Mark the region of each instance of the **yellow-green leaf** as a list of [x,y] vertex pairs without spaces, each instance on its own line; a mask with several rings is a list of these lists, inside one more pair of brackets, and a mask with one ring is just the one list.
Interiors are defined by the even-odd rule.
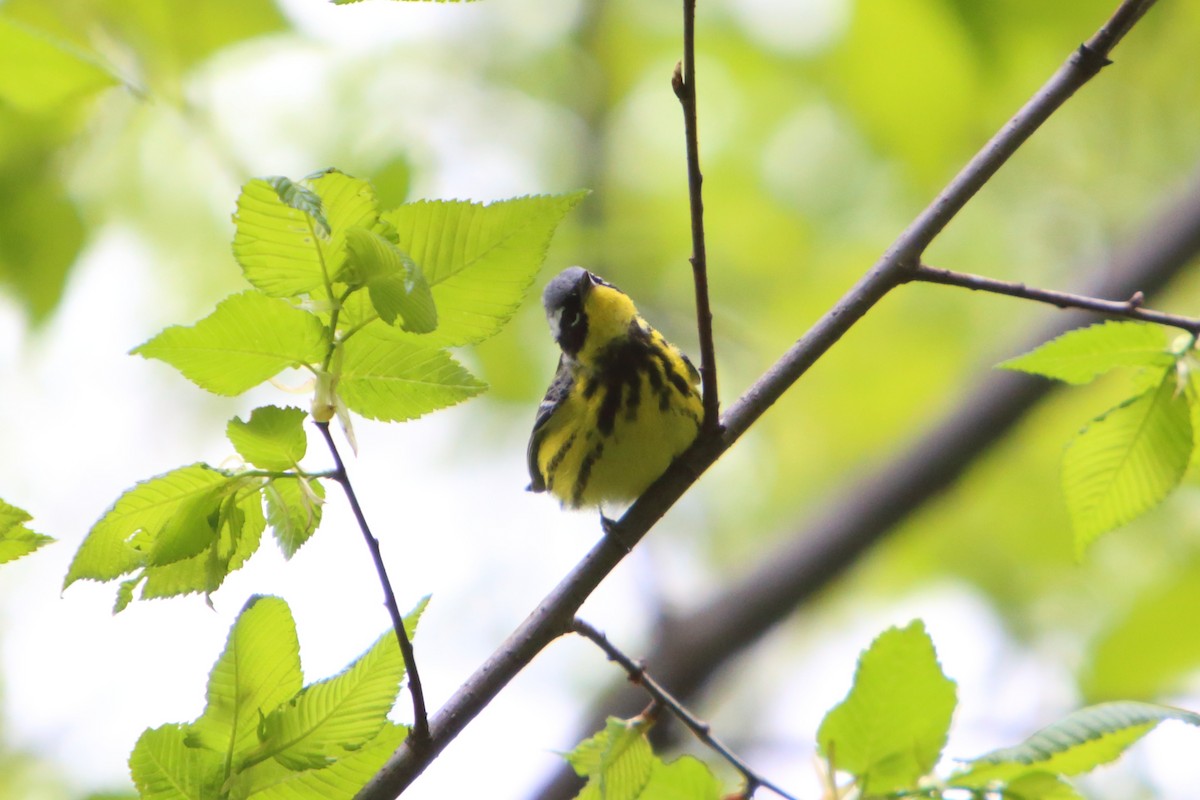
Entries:
[[271,480],[263,489],[267,521],[278,544],[285,557],[290,559],[315,531],[321,520],[325,490],[319,479],[308,479],[297,477],[284,477]]
[[1063,487],[1075,534],[1076,552],[1081,555],[1099,535],[1126,523],[1157,505],[1178,485],[1186,470],[1192,451],[1193,436],[1190,411],[1185,395],[1177,390],[1174,370],[1167,370],[1157,386],[1123,403],[1095,420],[1075,437],[1068,447],[1063,460]]
[[460,365],[444,350],[424,344],[412,335],[375,323],[359,332],[345,342],[341,376],[337,390],[349,409],[369,418],[396,421],[414,418],[434,410],[452,405],[482,392],[487,387]]
[[34,551],[44,545],[55,540],[51,537],[37,533],[22,524],[32,519],[31,515],[21,509],[0,500],[0,564],[14,560]]
[[994,751],[972,761],[968,770],[949,779],[956,786],[983,786],[995,781],[1006,781],[1029,772],[1041,772],[1057,775],[1078,775],[1114,760],[1127,748],[1163,721],[1176,720],[1200,727],[1200,714],[1169,707],[1136,702],[1114,702],[1084,708],[1041,730],[1019,745]]
[[428,336],[443,347],[477,343],[496,333],[516,310],[529,289],[545,257],[551,237],[565,214],[585,196],[581,191],[573,194],[523,197],[484,205],[460,201],[428,201],[406,204],[383,214],[383,218],[396,227],[400,249],[409,254],[421,269],[432,290],[439,317],[438,329]]
[[322,251],[318,241],[321,222],[302,209],[294,207],[284,200],[275,186],[266,179],[253,179],[244,185],[238,200],[234,220],[236,227],[233,252],[247,280],[266,294],[278,297],[292,297],[311,292],[323,286],[326,278],[322,261]]
[[998,367],[1036,374],[1073,384],[1084,384],[1113,369],[1124,367],[1169,367],[1176,359],[1169,349],[1168,336],[1161,326],[1129,321],[1110,321],[1068,332],[1025,354],[1005,361]]
[[285,369],[319,362],[325,357],[329,344],[328,330],[315,315],[295,307],[284,300],[265,296],[259,292],[248,291],[227,298],[220,302],[212,314],[190,327],[172,326],[131,352],[147,358],[155,358],[170,364],[200,387],[218,394],[237,395],[274,376]]
[[139,738],[130,756],[129,763],[131,776],[143,800],[213,800],[218,797],[223,777],[223,759],[221,754],[205,749],[187,746],[184,725],[166,725],[159,728],[146,730]]
[[239,760],[258,744],[257,730],[262,718],[300,691],[302,683],[298,640],[292,615],[286,603],[278,597],[255,596],[247,602],[230,631],[225,648],[210,673],[205,712],[190,726],[188,742],[222,753],[231,753]]
[[944,745],[956,699],[955,683],[942,673],[934,647],[919,619],[903,629],[891,628],[880,635],[860,658],[850,693],[844,701],[827,713],[817,733],[821,753],[834,761],[837,769],[854,775],[864,794],[877,794],[912,787],[936,765]]
[[227,424],[227,436],[237,451],[247,462],[265,470],[286,470],[294,468],[306,453],[307,441],[303,423],[307,416],[306,411],[293,407],[262,406],[253,410],[248,421],[235,418]]
[[145,553],[142,548],[156,537],[165,524],[176,514],[183,504],[226,484],[230,480],[228,476],[203,464],[195,464],[174,470],[141,483],[124,493],[87,534],[72,562],[64,583],[64,589],[76,580],[85,579],[104,581],[116,579],[140,567],[145,562]]
[[401,319],[404,330],[416,333],[428,333],[437,327],[437,311],[428,285],[420,269],[409,256],[380,234],[363,228],[350,228],[345,231],[347,254],[347,272],[352,273],[361,284],[366,285],[372,305],[380,318],[390,325]]

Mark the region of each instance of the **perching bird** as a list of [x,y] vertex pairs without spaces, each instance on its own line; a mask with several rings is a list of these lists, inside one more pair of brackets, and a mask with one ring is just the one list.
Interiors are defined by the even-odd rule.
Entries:
[[566,507],[577,508],[632,501],[641,495],[694,440],[698,433],[703,415],[697,370],[685,356],[639,315],[631,299],[619,289],[577,265],[564,270],[547,284],[542,298],[551,331],[562,352],[556,374],[539,408],[527,451],[532,492],[550,491]]

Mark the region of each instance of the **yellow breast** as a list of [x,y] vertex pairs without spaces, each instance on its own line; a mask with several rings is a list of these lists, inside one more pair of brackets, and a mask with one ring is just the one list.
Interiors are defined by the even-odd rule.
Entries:
[[619,337],[605,350],[582,354],[571,366],[574,382],[568,395],[549,421],[537,455],[537,465],[549,489],[565,506],[579,507],[632,501],[642,494],[693,441],[698,434],[702,410],[695,372],[675,347],[635,316],[636,335]]

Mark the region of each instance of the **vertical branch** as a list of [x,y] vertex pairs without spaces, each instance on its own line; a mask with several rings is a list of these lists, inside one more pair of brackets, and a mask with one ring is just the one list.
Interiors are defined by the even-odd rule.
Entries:
[[414,724],[409,738],[410,746],[421,748],[429,741],[430,737],[427,711],[412,644],[409,638],[382,558],[378,540],[371,532],[329,429],[329,422],[315,422],[324,438],[333,458],[335,466],[332,476],[342,487],[370,552],[383,589],[386,607],[390,615],[409,678],[409,687],[413,704]]
[[698,128],[696,97],[695,22],[696,0],[683,0],[684,22],[684,54],[682,64],[677,64],[672,79],[672,87],[681,104],[684,116],[692,243],[692,254],[690,261],[693,267],[704,408],[703,432],[714,433],[719,428],[719,403],[711,311],[708,287],[706,250],[703,217],[702,178],[699,163]]

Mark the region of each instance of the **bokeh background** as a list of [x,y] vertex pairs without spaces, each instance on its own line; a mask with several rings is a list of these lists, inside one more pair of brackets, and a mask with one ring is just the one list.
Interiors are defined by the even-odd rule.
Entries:
[[[493,0],[472,4],[239,0],[9,0],[0,4],[0,36],[20,24],[83,56],[56,60],[57,46],[0,52],[0,497],[35,514],[34,528],[60,541],[0,571],[0,797],[59,799],[129,791],[125,758],[142,729],[199,715],[207,675],[236,612],[254,591],[283,595],[296,613],[307,680],[334,674],[388,626],[368,556],[336,492],[318,535],[286,564],[270,542],[212,598],[141,602],[111,617],[115,586],[60,586],[71,555],[91,524],[132,483],[195,460],[226,461],[225,421],[263,403],[307,403],[268,386],[236,400],[208,396],[163,365],[125,354],[169,324],[194,322],[243,283],[229,248],[237,187],[252,175],[303,175],[329,165],[374,181],[386,205],[423,197],[485,200],[587,187],[594,191],[556,235],[541,281],[568,264],[583,263],[631,293],[654,324],[695,354],[682,120],[668,80],[681,51],[678,4],[619,0]],[[858,652],[884,627],[924,617],[961,698],[947,754],[967,758],[1015,742],[1087,701],[1144,697],[1200,709],[1200,496],[1192,479],[1163,507],[1100,542],[1077,563],[1057,475],[1063,444],[1126,389],[1120,378],[1053,396],[948,492],[908,521],[836,583],[718,676],[695,708],[754,765],[804,797],[818,794],[812,739],[823,712],[845,696]],[[962,164],[1113,10],[1115,1],[959,0],[702,0],[698,24],[701,138],[721,391],[727,403],[769,366],[868,266]],[[633,655],[646,651],[656,619],[707,600],[800,529],[813,510],[915,440],[1053,309],[920,284],[897,290],[827,355],[684,499],[586,605],[582,614]],[[525,437],[556,357],[534,295],[502,335],[460,357],[492,386],[486,397],[402,426],[360,422],[352,473],[405,607],[433,594],[416,645],[431,704],[436,708],[597,539],[596,520],[525,492]],[[1116,50],[1116,62],[1050,121],[954,222],[927,255],[931,264],[1058,288],[1073,289],[1198,175],[1200,160],[1200,5],[1161,2]],[[412,797],[531,796],[573,745],[589,700],[620,677],[593,647],[567,640],[546,651],[419,780]],[[1170,722],[1085,784],[1090,797],[1194,798],[1200,733]],[[1198,314],[1200,281],[1186,269],[1158,307]]]

